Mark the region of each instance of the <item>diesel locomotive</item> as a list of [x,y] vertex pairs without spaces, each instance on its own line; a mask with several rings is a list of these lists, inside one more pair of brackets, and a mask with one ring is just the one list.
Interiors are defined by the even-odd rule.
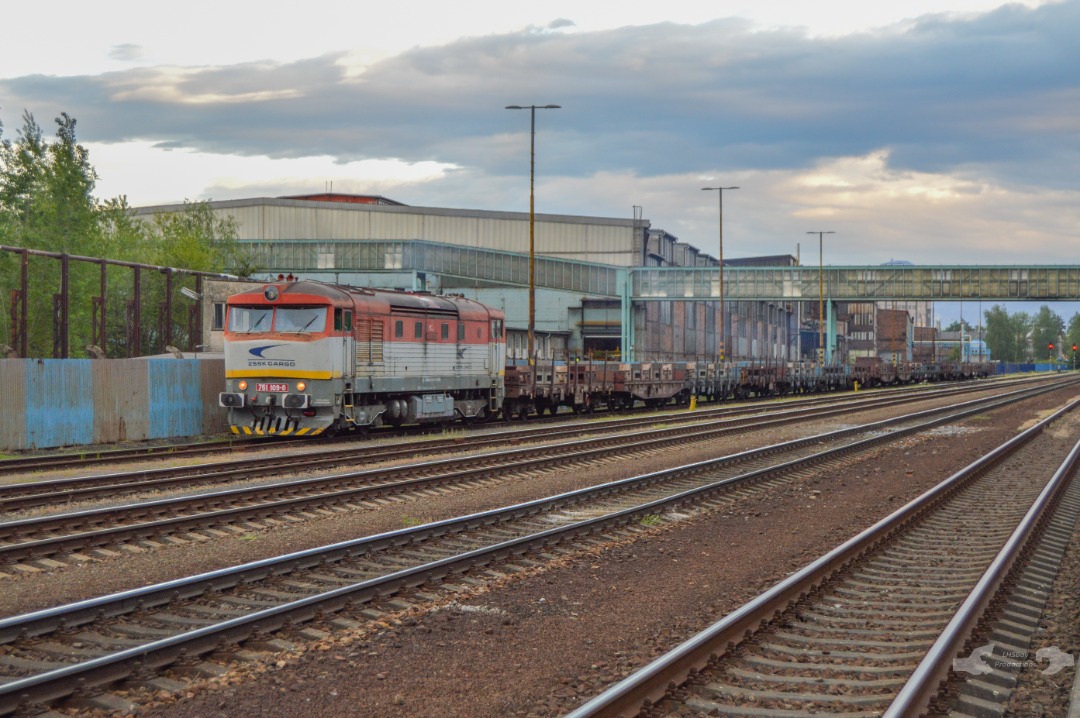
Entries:
[[351,428],[491,418],[503,407],[505,343],[503,312],[460,296],[443,296],[332,285],[319,282],[282,280],[231,296],[227,301],[225,336],[226,390],[219,395],[219,404],[228,410],[228,423],[233,433],[311,436]]

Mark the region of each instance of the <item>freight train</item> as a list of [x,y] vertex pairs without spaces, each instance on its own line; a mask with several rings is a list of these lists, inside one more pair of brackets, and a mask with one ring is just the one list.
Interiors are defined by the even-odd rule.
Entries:
[[219,404],[228,410],[228,424],[234,434],[310,436],[378,426],[519,418],[556,412],[564,407],[576,413],[644,406],[686,405],[695,397],[710,401],[850,389],[857,383],[865,387],[987,376],[986,364],[890,364],[877,359],[859,359],[854,365],[824,366],[809,363],[761,362],[695,362],[539,361],[534,364],[507,363],[503,312],[464,297],[357,288],[311,281],[295,281],[289,278],[234,295],[228,299],[225,332],[226,390],[219,395]]

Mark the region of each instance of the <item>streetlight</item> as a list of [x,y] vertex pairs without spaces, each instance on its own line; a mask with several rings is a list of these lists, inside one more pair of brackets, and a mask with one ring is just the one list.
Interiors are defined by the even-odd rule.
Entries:
[[506,106],[506,109],[514,110],[529,109],[531,113],[530,136],[530,199],[529,222],[529,296],[528,337],[527,348],[529,365],[533,365],[534,359],[535,305],[535,226],[534,193],[535,163],[535,113],[537,109],[560,109],[561,105],[548,105],[539,106],[535,105],[522,106],[518,105]]
[[719,349],[720,361],[724,362],[726,343],[724,333],[725,329],[724,304],[724,281],[723,258],[723,217],[722,202],[723,192],[727,190],[736,190],[740,187],[735,186],[731,187],[706,187],[701,189],[705,191],[718,191],[719,218],[719,290],[720,299],[719,336]]
[[819,351],[819,365],[823,366],[825,358],[824,322],[823,301],[823,234],[835,234],[835,231],[808,231],[808,234],[819,234]]

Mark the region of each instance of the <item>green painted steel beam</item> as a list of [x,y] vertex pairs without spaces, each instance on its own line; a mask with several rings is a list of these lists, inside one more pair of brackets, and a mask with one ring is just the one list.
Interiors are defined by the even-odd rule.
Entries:
[[[947,266],[827,267],[820,273],[824,282],[824,294],[833,301],[961,301],[965,300],[1020,301],[1080,301],[1080,266],[1012,266]],[[819,296],[819,269],[815,267],[728,268],[724,272],[725,299],[752,301],[817,301]],[[633,301],[692,301],[718,298],[719,278],[716,268],[636,268],[632,270]]]
[[[1006,301],[1080,301],[1080,265],[921,266],[891,265],[887,266],[830,266],[823,269],[824,293],[834,301],[952,301],[975,300]],[[293,241],[244,241],[258,266],[267,273],[306,272],[428,272],[463,281],[482,282],[489,286],[528,287],[528,254],[417,240],[380,240],[346,241],[297,240]],[[628,298],[630,302],[665,301],[703,301],[719,299],[720,279],[718,268],[630,268],[540,256],[536,260],[536,287],[599,297]],[[818,301],[818,267],[728,267],[723,271],[725,301]]]

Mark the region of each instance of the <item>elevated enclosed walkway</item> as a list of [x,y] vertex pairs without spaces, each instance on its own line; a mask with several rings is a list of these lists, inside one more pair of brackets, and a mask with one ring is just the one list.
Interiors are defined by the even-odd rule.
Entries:
[[[833,301],[1080,301],[1080,265],[956,266],[889,265],[885,266],[771,267],[725,267],[723,284],[725,301],[791,302],[827,300],[830,347],[835,340]],[[529,287],[529,255],[420,240],[371,240],[355,241],[243,241],[254,253],[255,263],[272,273],[301,272],[308,277],[337,281],[341,275],[395,275],[394,285],[425,290],[428,275],[439,275],[442,289],[506,286]],[[632,307],[636,303],[658,301],[703,301],[720,300],[720,276],[718,267],[622,267],[542,256],[535,257],[535,286],[540,289],[565,291],[589,297],[618,299],[621,307],[622,347],[633,347]]]
[[[446,279],[445,287],[464,282],[471,286],[529,286],[527,254],[416,240],[315,241],[297,240],[286,242],[249,241],[242,243],[254,251],[256,264],[270,272],[339,273],[386,273],[437,274]],[[964,265],[952,266],[892,265],[888,266],[826,266],[820,273],[822,294],[833,301],[963,301],[980,299],[994,301],[1080,301],[1080,265]],[[705,301],[719,298],[719,268],[647,267],[621,267],[541,256],[536,256],[535,285],[539,288],[569,291],[599,297],[627,298],[633,301]],[[819,295],[819,268],[815,266],[794,267],[724,268],[725,300],[798,301],[816,300]]]

